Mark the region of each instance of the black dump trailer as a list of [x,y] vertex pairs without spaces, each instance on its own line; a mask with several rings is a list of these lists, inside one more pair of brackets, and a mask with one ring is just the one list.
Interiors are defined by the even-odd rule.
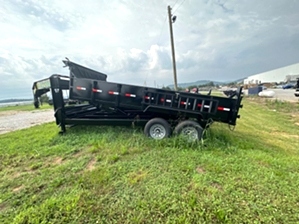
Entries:
[[[214,121],[225,123],[232,125],[236,125],[236,119],[240,117],[238,114],[242,99],[242,86],[236,92],[228,97],[224,97],[176,91],[111,82],[106,81],[107,75],[82,66],[68,60],[62,62],[68,67],[70,71],[69,77],[58,75],[53,75],[49,78],[56,120],[56,124],[60,126],[62,133],[66,131],[66,125],[113,125],[117,126],[124,125],[134,125],[143,127],[145,135],[155,139],[162,139],[170,136],[172,132],[186,136],[190,139],[201,139],[204,129],[208,127]],[[68,89],[70,99],[79,101],[84,103],[74,105],[66,105],[63,98],[62,91]]]
[[296,88],[295,91],[294,95],[297,97],[299,97],[299,78],[297,78],[297,82],[295,88]]

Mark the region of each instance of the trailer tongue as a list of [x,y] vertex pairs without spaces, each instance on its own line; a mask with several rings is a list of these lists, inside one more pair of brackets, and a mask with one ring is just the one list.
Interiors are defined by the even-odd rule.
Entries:
[[[66,132],[66,125],[139,125],[143,126],[145,135],[155,139],[162,139],[170,136],[173,132],[177,134],[182,134],[192,139],[201,139],[203,131],[210,123],[215,121],[229,124],[230,125],[236,125],[236,121],[239,117],[238,112],[241,107],[242,95],[242,86],[237,90],[235,95],[228,97],[223,97],[168,90],[110,82],[106,81],[107,75],[82,66],[68,60],[62,61],[70,70],[69,78],[59,75],[52,75],[49,79],[55,113],[56,122],[61,128],[61,132]],[[77,105],[65,105],[62,93],[63,89],[69,89],[69,99],[80,101],[85,103]]]

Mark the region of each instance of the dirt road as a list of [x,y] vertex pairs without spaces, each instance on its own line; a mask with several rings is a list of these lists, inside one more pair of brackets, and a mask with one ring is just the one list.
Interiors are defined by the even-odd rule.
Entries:
[[47,110],[23,111],[10,111],[0,112],[0,134],[3,134],[8,132],[26,128],[39,124],[55,121],[53,109],[49,109]]

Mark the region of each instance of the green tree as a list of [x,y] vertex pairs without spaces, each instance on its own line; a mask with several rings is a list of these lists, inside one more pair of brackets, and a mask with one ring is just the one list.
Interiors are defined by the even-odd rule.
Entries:
[[171,88],[167,86],[165,86],[167,87],[163,86],[162,89],[167,90],[171,90]]

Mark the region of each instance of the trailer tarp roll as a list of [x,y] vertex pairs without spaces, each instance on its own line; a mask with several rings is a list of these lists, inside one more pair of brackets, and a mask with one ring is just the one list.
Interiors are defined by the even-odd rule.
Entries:
[[63,60],[63,64],[64,62],[65,66],[68,66],[70,70],[70,74],[75,77],[77,78],[90,79],[97,80],[106,81],[107,77],[107,75],[103,73],[99,72],[93,70],[80,65],[75,63],[68,60]]

